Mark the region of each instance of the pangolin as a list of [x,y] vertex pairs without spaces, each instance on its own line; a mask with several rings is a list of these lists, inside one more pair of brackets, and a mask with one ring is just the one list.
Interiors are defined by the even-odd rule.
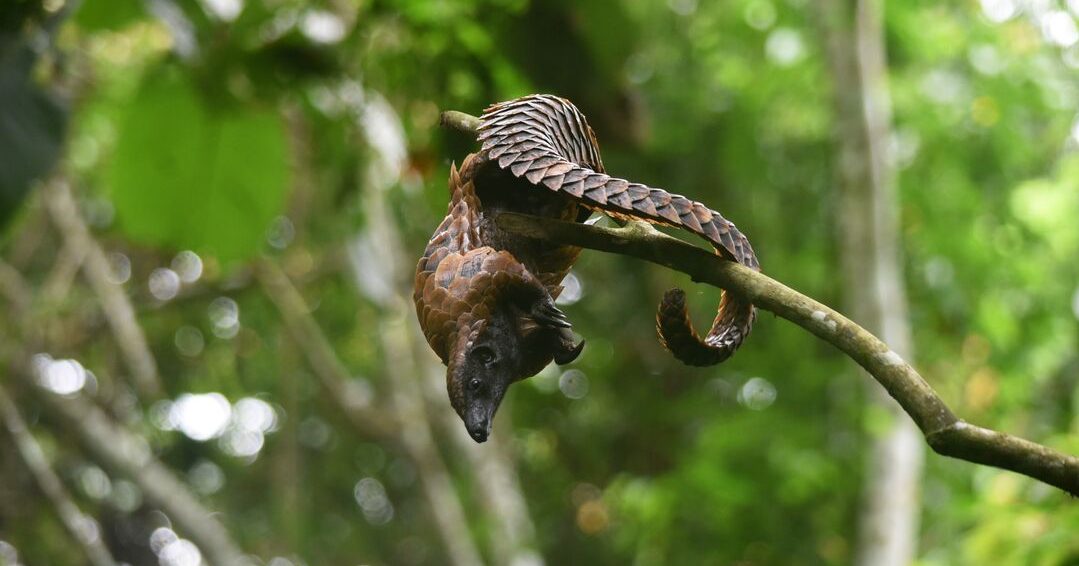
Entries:
[[[510,211],[581,223],[595,210],[619,219],[640,219],[656,224],[683,228],[708,240],[720,256],[759,271],[759,263],[747,238],[729,221],[705,205],[665,191],[606,175],[596,138],[585,117],[570,101],[551,95],[532,95],[489,106],[481,117],[478,133],[482,148],[466,157],[459,168],[451,166],[449,184],[451,196],[447,215],[436,230],[417,265],[414,292],[417,315],[428,343],[446,366],[449,399],[474,441],[486,441],[496,412],[510,384],[538,373],[550,362],[569,363],[580,354],[585,342],[575,340],[565,314],[553,303],[562,290],[561,283],[582,250],[529,239],[501,231],[493,220],[499,212]],[[670,289],[663,297],[656,317],[661,342],[680,360],[691,365],[710,365],[726,360],[740,345],[749,332],[756,315],[755,307],[743,298],[725,291],[710,332],[702,340],[691,325],[682,290]]]

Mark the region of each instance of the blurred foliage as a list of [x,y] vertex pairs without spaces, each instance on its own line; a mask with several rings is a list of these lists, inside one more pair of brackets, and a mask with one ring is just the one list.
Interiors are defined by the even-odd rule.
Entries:
[[[411,265],[444,212],[448,167],[475,147],[473,140],[437,128],[439,109],[480,112],[486,104],[531,92],[553,92],[576,100],[596,128],[610,172],[692,196],[720,210],[750,236],[768,274],[827,303],[838,304],[832,89],[813,3],[797,0],[635,2],[630,0],[382,0],[304,3],[296,0],[85,1],[44,44],[40,36],[63,3],[18,0],[3,7],[0,46],[0,220],[9,215],[0,250],[38,288],[50,281],[59,246],[34,199],[16,209],[27,189],[60,162],[134,303],[173,401],[189,393],[221,392],[229,401],[255,397],[274,406],[279,421],[253,453],[228,441],[200,442],[162,425],[168,405],[140,406],[119,377],[126,372],[86,288],[78,285],[49,312],[50,355],[73,358],[94,372],[97,395],[223,516],[241,545],[254,553],[311,564],[441,564],[446,562],[411,464],[397,449],[358,438],[326,402],[283,329],[277,312],[246,273],[247,262],[263,254],[276,257],[297,281],[346,366],[378,393],[395,374],[383,364],[378,302],[358,294],[339,258],[367,223],[372,145],[392,133],[364,112],[377,92],[401,119],[408,160],[385,193]],[[576,400],[560,393],[558,367],[514,388],[499,426],[509,435],[542,554],[550,564],[847,564],[853,554],[866,437],[875,429],[854,365],[808,334],[767,314],[734,360],[706,370],[680,366],[655,343],[652,308],[665,287],[692,285],[686,277],[626,258],[588,252],[576,271],[583,298],[566,309],[589,344],[575,368],[586,376],[587,394]],[[889,149],[899,174],[904,254],[918,367],[962,417],[1079,454],[1079,107],[1077,2],[915,1],[887,3],[886,28],[896,132]],[[1065,495],[1014,474],[930,456],[924,482],[919,564],[1079,564],[1079,510]],[[40,426],[38,435],[82,507],[97,517],[118,559],[146,564],[146,526],[160,522],[122,479],[107,477],[58,433]],[[0,535],[29,564],[75,564],[81,559],[4,445],[0,473],[13,488],[0,489]],[[389,520],[357,504],[363,479],[374,478],[393,506]],[[695,315],[704,320],[719,291],[696,287]],[[488,537],[480,505],[468,503],[474,534]],[[467,460],[451,455],[451,466],[466,496]],[[196,252],[200,271],[188,280],[190,256]],[[48,424],[28,402],[31,422]]]
[[65,110],[54,97],[31,78],[36,64],[40,64],[38,51],[32,43],[48,41],[58,22],[55,18],[42,24],[36,34],[23,33],[20,28],[40,17],[40,7],[32,2],[18,2],[0,12],[0,99],[5,107],[0,117],[0,228],[3,226],[22,201],[34,180],[48,172],[58,158],[67,120]]
[[[280,213],[288,180],[284,129],[280,119],[272,110],[244,107],[209,108],[174,67],[166,67],[148,76],[120,118],[117,144],[106,177],[123,231],[139,242],[210,252],[221,259],[246,258],[259,249],[268,223]],[[168,151],[161,151],[162,136],[168,136]]]

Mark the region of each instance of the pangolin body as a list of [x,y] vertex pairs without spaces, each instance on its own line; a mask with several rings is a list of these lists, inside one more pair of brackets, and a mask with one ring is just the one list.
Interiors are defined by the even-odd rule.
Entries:
[[[679,195],[606,175],[594,134],[579,110],[570,101],[550,95],[533,95],[493,105],[482,114],[479,129],[480,151],[467,156],[459,169],[451,168],[449,212],[433,235],[417,267],[414,294],[418,317],[429,344],[447,366],[447,385],[451,402],[475,440],[485,441],[497,406],[509,385],[538,372],[553,360],[563,364],[576,357],[584,343],[574,343],[565,315],[554,306],[562,280],[579,255],[580,249],[530,240],[500,231],[492,221],[497,212],[510,211],[581,222],[594,210],[622,219],[636,219],[685,229],[710,241],[721,256],[759,271],[759,263],[746,237],[719,213]],[[657,327],[663,344],[680,360],[691,365],[712,365],[728,358],[748,335],[755,317],[755,307],[742,298],[726,291],[710,331],[702,340],[690,324],[683,291],[674,288],[665,294],[657,315]]]

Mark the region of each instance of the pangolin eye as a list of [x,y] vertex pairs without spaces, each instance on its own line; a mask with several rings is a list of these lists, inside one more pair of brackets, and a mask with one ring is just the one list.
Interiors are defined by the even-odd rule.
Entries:
[[476,378],[472,378],[469,382],[468,386],[471,391],[475,392],[479,390],[482,385],[482,381]]

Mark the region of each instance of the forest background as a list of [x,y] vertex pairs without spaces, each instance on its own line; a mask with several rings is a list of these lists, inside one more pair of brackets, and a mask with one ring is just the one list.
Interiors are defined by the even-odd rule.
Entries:
[[[858,247],[857,220],[875,213],[846,206],[861,187],[882,205],[893,246],[865,252],[889,266],[899,294],[876,297],[906,329],[908,357],[960,417],[1079,454],[1079,3],[1074,0],[872,1],[394,0],[303,2],[291,0],[7,0],[0,9],[0,478],[0,564],[219,564],[242,560],[254,564],[769,564],[1079,565],[1079,507],[1065,493],[1016,474],[925,453],[852,362],[798,327],[765,313],[735,358],[707,370],[680,365],[655,341],[654,304],[668,286],[687,287],[697,321],[707,320],[720,292],[663,268],[621,256],[586,251],[559,302],[589,344],[576,364],[549,369],[510,390],[490,443],[474,445],[447,404],[443,369],[419,335],[410,297],[413,264],[445,211],[449,165],[477,147],[466,134],[439,128],[440,110],[479,112],[490,103],[538,91],[567,96],[583,110],[598,134],[608,172],[705,201],[748,234],[768,275],[848,313],[867,308],[850,250]],[[872,530],[891,511],[908,530]],[[912,479],[893,485],[880,462]]]

